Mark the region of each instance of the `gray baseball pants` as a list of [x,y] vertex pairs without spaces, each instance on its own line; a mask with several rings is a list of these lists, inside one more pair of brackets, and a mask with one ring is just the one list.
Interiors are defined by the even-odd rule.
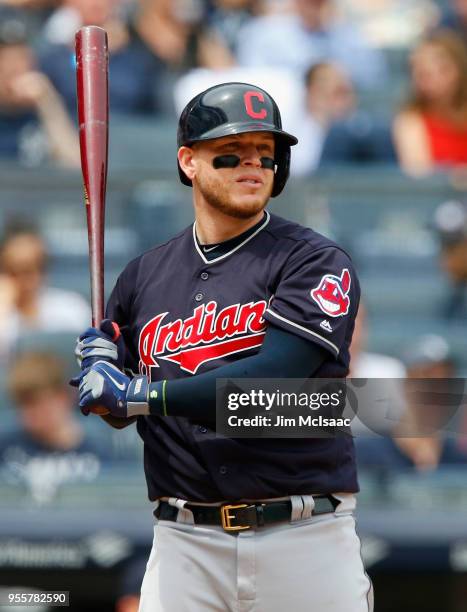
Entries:
[[182,507],[188,502],[172,498],[168,501],[179,508],[177,522],[158,520],[154,528],[154,541],[142,585],[139,612],[288,612],[373,612],[372,584],[364,569],[360,553],[360,541],[355,530],[355,520],[352,513],[355,506],[355,496],[347,494],[335,494],[341,502],[334,513],[312,516],[313,496],[292,496],[292,518],[290,522],[231,534],[216,526],[194,525],[192,512]]

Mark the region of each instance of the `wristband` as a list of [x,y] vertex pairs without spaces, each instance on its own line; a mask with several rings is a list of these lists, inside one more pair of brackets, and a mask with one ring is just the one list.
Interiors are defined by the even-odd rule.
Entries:
[[166,397],[166,387],[167,381],[165,380],[149,383],[148,398],[149,414],[157,416],[168,416],[167,412]]

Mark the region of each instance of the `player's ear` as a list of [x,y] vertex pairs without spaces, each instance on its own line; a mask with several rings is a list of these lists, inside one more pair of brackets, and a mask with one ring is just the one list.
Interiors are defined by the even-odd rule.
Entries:
[[190,180],[193,180],[195,173],[195,167],[194,158],[193,154],[194,152],[192,148],[185,146],[181,146],[178,151],[178,161],[182,170]]

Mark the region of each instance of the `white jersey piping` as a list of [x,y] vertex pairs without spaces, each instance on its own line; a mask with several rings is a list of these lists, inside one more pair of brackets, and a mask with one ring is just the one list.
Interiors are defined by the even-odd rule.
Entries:
[[266,218],[265,220],[258,229],[230,251],[214,259],[209,260],[205,258],[203,253],[199,246],[196,236],[196,220],[193,224],[193,240],[197,251],[204,263],[208,265],[215,263],[229,256],[239,249],[258,234],[269,223],[270,219],[270,215],[266,210]]

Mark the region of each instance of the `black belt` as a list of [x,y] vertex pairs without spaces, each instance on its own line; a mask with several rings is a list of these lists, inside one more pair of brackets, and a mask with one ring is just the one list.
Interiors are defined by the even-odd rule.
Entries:
[[[185,504],[184,508],[192,511],[195,524],[216,525],[222,526],[225,531],[235,532],[256,527],[262,527],[268,524],[287,521],[291,520],[292,505],[290,500],[277,502],[225,504],[221,506],[206,506]],[[339,502],[331,496],[317,496],[313,497],[315,504],[311,515],[317,515],[334,512]],[[154,512],[155,517],[161,520],[176,521],[180,509],[162,500]]]

